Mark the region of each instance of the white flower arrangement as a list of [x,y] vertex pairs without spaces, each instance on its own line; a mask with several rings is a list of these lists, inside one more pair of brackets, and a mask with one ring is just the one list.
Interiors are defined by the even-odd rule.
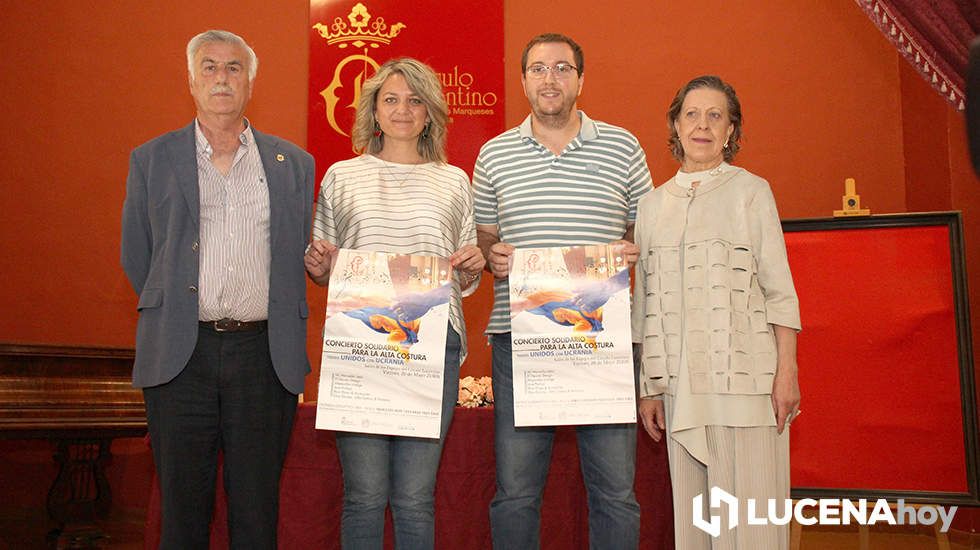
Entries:
[[485,376],[478,378],[469,376],[460,379],[457,405],[462,407],[471,408],[489,406],[493,406],[493,392],[492,388],[491,377]]

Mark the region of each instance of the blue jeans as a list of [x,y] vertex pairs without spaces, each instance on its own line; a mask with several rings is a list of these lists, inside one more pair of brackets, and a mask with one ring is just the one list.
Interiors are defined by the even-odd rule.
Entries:
[[337,432],[336,438],[344,479],[344,496],[341,526],[341,545],[344,550],[363,549],[378,550],[383,547],[384,537],[385,509],[390,502],[394,526],[395,548],[400,549],[432,549],[434,545],[434,495],[436,479],[443,443],[451,422],[458,395],[460,336],[449,326],[447,333],[440,439]]
[[[541,499],[550,465],[554,427],[515,427],[512,376],[511,333],[491,335],[495,418],[496,494],[490,505],[491,530],[494,550],[532,550],[540,547],[540,517]],[[639,541],[640,510],[634,494],[634,478],[637,435],[635,423],[577,426],[577,435],[581,468],[588,496],[590,549],[637,549]]]

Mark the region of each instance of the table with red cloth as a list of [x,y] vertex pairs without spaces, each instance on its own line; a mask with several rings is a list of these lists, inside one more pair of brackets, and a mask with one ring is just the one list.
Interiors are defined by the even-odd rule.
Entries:
[[[339,548],[343,484],[333,431],[315,430],[316,403],[304,403],[299,406],[281,481],[281,497],[278,535],[279,547],[287,550]],[[436,547],[448,549],[465,548],[490,548],[489,505],[495,491],[495,466],[493,448],[493,408],[468,409],[456,407],[453,423],[447,438],[436,487]],[[552,462],[543,499],[541,529],[542,549],[564,550],[588,548],[588,513],[574,430],[570,427],[558,427],[554,443]],[[666,449],[663,443],[654,443],[640,427],[638,437],[635,488],[641,511],[641,549],[673,549],[672,511]],[[212,526],[212,548],[227,548],[226,505],[219,474],[214,519]],[[146,521],[145,548],[157,548],[160,536],[159,488],[155,477]],[[393,548],[389,515],[385,548]]]

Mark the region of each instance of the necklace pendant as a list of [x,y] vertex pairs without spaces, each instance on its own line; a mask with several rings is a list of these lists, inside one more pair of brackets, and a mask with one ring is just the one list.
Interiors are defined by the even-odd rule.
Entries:
[[722,174],[723,170],[721,166],[719,166],[709,171],[708,174],[711,176],[717,176]]
[[384,169],[384,173],[387,173],[388,177],[388,183],[392,185],[396,185],[399,187],[403,187],[404,185],[410,178],[418,168],[419,164],[412,165],[411,169],[404,173],[397,174],[392,169],[392,164],[380,158]]

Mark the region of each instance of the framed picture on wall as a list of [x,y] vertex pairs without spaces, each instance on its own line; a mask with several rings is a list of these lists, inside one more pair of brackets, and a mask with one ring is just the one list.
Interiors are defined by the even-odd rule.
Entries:
[[804,416],[794,423],[791,441],[793,498],[903,499],[907,502],[979,505],[977,479],[977,432],[973,356],[960,213],[944,212],[846,218],[787,220],[783,224],[788,253],[801,308],[803,329],[799,336],[799,372]]

